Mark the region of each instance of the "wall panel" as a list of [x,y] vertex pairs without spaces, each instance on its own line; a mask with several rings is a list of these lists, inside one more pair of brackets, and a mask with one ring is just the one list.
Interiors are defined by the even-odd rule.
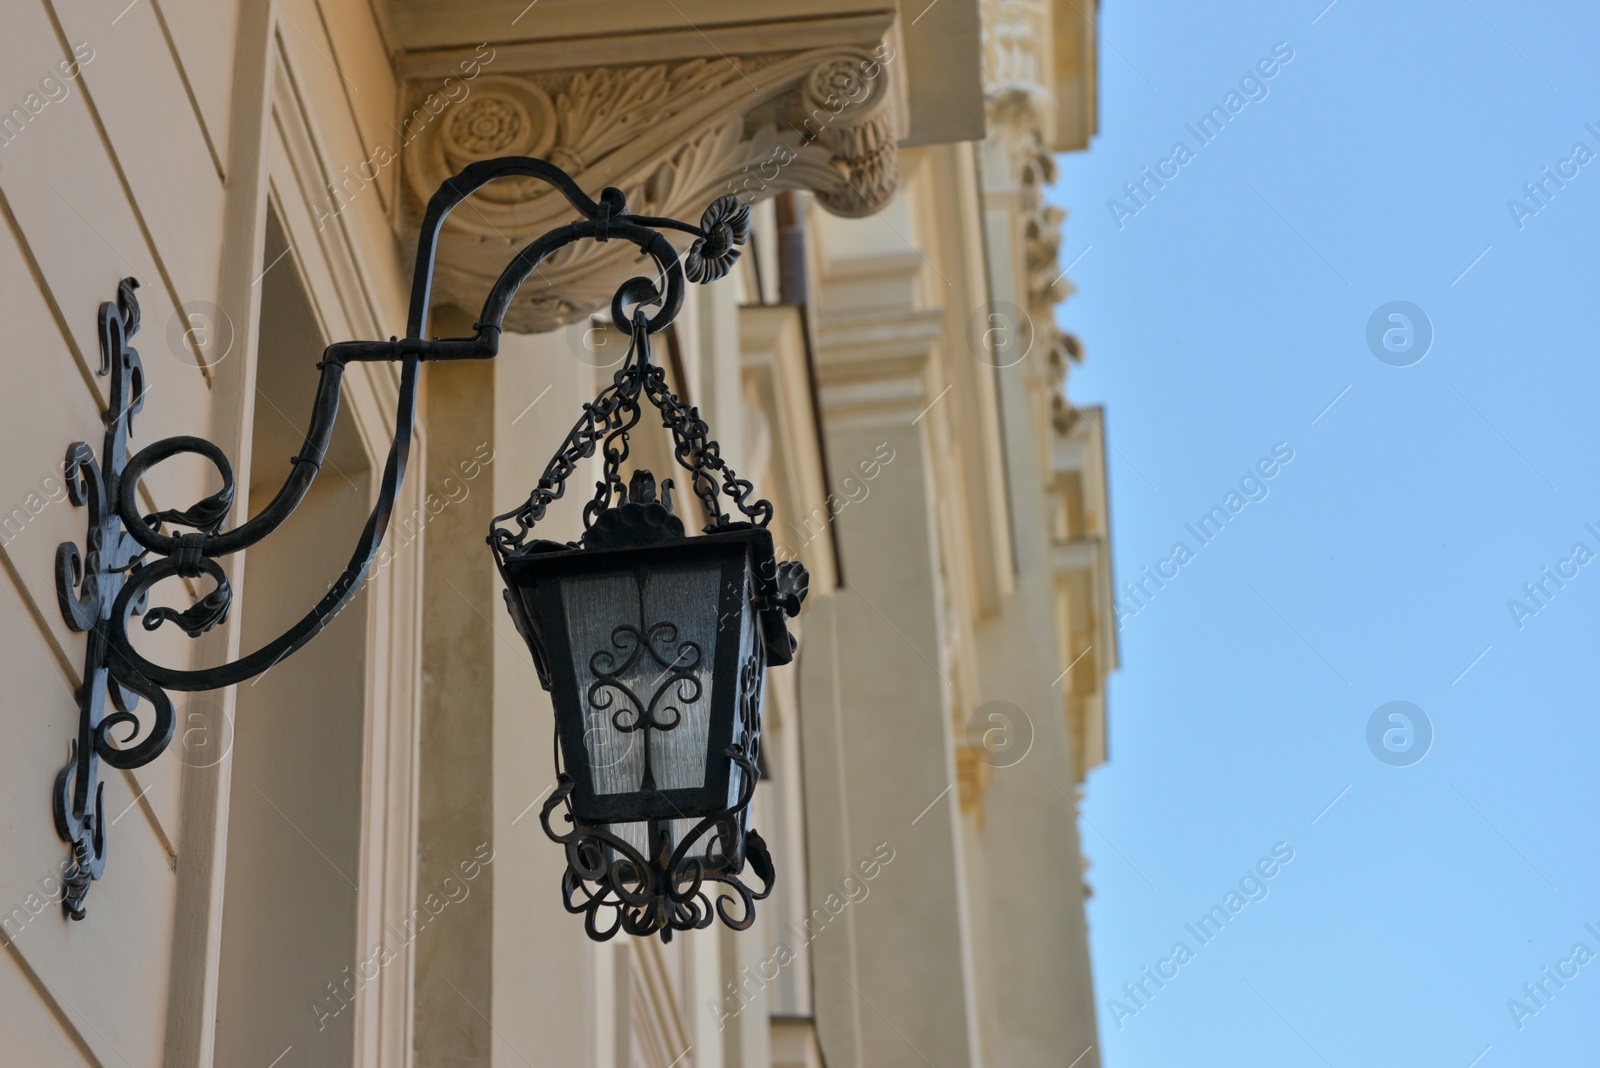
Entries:
[[0,1009],[4,1012],[8,1027],[6,1037],[7,1053],[22,1064],[60,1066],[93,1064],[92,1056],[73,1032],[55,1016],[52,1009],[37,994],[25,972],[27,964],[8,952],[0,955]]
[[108,25],[107,5],[91,0],[51,0],[61,29],[69,45],[85,44],[95,52],[93,60],[82,65],[80,82],[100,119],[111,151],[132,195],[159,260],[180,302],[214,301],[221,246],[224,191],[217,164],[151,4],[135,3]]
[[[168,954],[176,880],[172,860],[134,800],[134,793],[124,775],[103,767],[104,809],[111,833],[105,877],[95,883],[86,900],[87,919],[72,923],[59,908],[59,878],[68,849],[56,835],[49,812],[56,770],[66,761],[77,719],[70,688],[9,575],[0,579],[0,720],[15,725],[0,755],[0,857],[0,910],[6,937],[59,1005],[61,1013],[103,1064],[155,1065],[161,1060],[169,973]],[[7,986],[0,1011],[8,1040],[15,1021],[38,1019],[50,1011],[35,993],[16,1005],[10,999],[26,988]]]
[[184,76],[196,102],[207,134],[226,170],[231,118],[235,47],[239,18],[239,4],[230,0],[151,0],[167,29]]
[[[185,320],[165,284],[92,118],[79,83],[72,82],[68,97],[46,105],[12,142],[0,149],[0,195],[31,273],[36,273],[47,304],[65,332],[81,375],[95,387],[102,410],[107,402],[107,379],[94,377],[99,361],[95,315],[100,302],[114,298],[120,278],[131,275],[139,280],[144,329],[134,342],[145,358],[147,402],[136,426],[168,433],[205,433],[209,414],[208,388],[195,360],[181,342]],[[44,11],[30,4],[8,9],[6,33],[0,35],[0,100],[21,102],[65,56]],[[185,506],[214,490],[200,465],[169,464],[152,473],[148,483],[156,499]],[[87,440],[97,421],[66,432]],[[180,343],[169,345],[169,331],[176,330]]]

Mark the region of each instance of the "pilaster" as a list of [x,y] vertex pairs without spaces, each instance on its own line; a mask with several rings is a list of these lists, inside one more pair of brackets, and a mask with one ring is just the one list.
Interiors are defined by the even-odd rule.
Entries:
[[[841,510],[835,521],[847,582],[835,598],[833,659],[842,736],[842,784],[853,864],[882,849],[891,853],[866,900],[853,905],[854,978],[846,992],[859,1002],[852,1006],[862,1065],[910,1063],[937,1050],[941,1065],[980,1064],[957,779],[954,710],[961,704],[949,649],[951,616],[941,555],[940,462],[932,423],[920,417],[934,399],[942,312],[903,301],[898,306],[850,307],[825,293],[819,331],[819,389],[835,485],[866,463],[878,469],[863,500]],[[884,257],[830,262],[825,286],[840,286],[855,271],[879,270],[878,290],[911,293],[912,260]],[[846,978],[823,973],[828,960],[817,952],[818,986]],[[830,1006],[819,998],[819,1026],[826,1042],[835,1022],[821,1019]],[[914,983],[903,970],[911,959],[919,963]]]

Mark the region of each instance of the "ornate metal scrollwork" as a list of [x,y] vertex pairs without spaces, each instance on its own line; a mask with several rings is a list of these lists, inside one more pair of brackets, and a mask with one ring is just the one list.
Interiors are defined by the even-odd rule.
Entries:
[[[698,821],[673,848],[669,828],[658,821],[646,822],[647,853],[608,830],[575,821],[568,800],[575,783],[565,771],[559,774],[557,787],[542,809],[541,820],[547,835],[565,848],[569,865],[561,886],[567,911],[583,915],[588,936],[604,942],[620,931],[633,935],[657,935],[670,942],[673,932],[706,928],[717,917],[733,930],[746,930],[754,921],[754,903],[770,896],[776,873],[764,838],[748,824],[749,808],[759,777],[761,687],[766,666],[759,641],[741,664],[740,737],[723,752],[741,771],[741,791],[733,804]],[[570,829],[559,834],[552,826],[550,816],[564,805]],[[742,877],[747,867],[759,882],[759,890],[747,885]],[[733,898],[740,904],[736,913],[726,906]]]
[[[74,919],[83,919],[83,898],[91,881],[101,876],[105,861],[104,783],[99,779],[99,762],[122,768],[139,767],[160,754],[171,739],[175,722],[171,702],[134,667],[116,655],[110,627],[114,604],[123,602],[131,613],[143,609],[143,598],[121,596],[142,567],[143,550],[124,528],[116,509],[133,418],[144,402],[144,375],[138,352],[128,343],[140,326],[135,280],[126,278],[119,286],[116,304],[103,303],[99,310],[100,375],[111,377],[102,467],[86,442],[75,442],[67,450],[64,467],[70,501],[88,509],[88,528],[82,552],[71,542],[59,544],[56,554],[57,598],[63,616],[71,630],[88,633],[79,699],[79,734],[69,747],[69,758],[56,777],[52,801],[57,832],[72,848],[64,879],[63,909]],[[136,713],[141,697],[149,699],[152,710],[147,724]],[[112,730],[124,726],[130,729],[114,744]]]
[[[573,826],[563,833],[551,826],[551,815],[567,803],[575,783],[564,771],[542,809],[541,822],[549,838],[565,847],[568,868],[561,883],[566,910],[584,916],[585,929],[591,939],[605,942],[620,931],[637,936],[658,935],[669,942],[674,931],[704,929],[718,917],[733,930],[746,930],[754,921],[754,903],[769,896],[774,884],[774,868],[766,844],[757,831],[744,825],[758,777],[754,760],[735,746],[726,752],[743,770],[741,794],[730,809],[702,818],[673,848],[670,828],[658,821],[647,821],[647,854],[606,829],[573,822],[569,811],[564,817]],[[746,866],[760,882],[760,889],[751,889],[741,877]],[[740,902],[737,914],[727,907],[730,894]]]
[[[52,793],[56,828],[72,850],[63,908],[80,920],[87,886],[103,872],[106,846],[99,764],[133,770],[157,758],[172,739],[174,719],[168,692],[220,689],[259,675],[307,643],[354,597],[373,564],[405,474],[415,421],[420,366],[423,362],[495,358],[507,310],[524,280],[555,252],[581,241],[630,242],[654,262],[658,283],[634,277],[617,290],[612,312],[618,328],[632,333],[641,357],[618,375],[610,395],[592,403],[558,455],[528,505],[523,535],[582,460],[603,441],[608,479],[626,457],[625,430],[638,420],[641,393],[672,418],[680,459],[694,471],[694,490],[719,524],[729,520],[717,503],[718,487],[753,521],[770,519],[771,505],[748,503],[749,485],[727,468],[694,409],[681,407],[648,361],[648,335],[672,323],[683,303],[685,273],[676,251],[660,230],[690,234],[701,280],[718,278],[730,268],[748,231],[748,210],[726,198],[709,209],[701,225],[629,214],[622,192],[608,188],[594,201],[562,169],[542,160],[515,156],[474,162],[444,182],[429,202],[421,221],[405,338],[338,342],[324,350],[309,429],[282,488],[258,514],[225,530],[236,496],[232,468],[220,447],[186,434],[159,439],[129,457],[128,440],[145,395],[142,366],[129,342],[140,326],[134,279],[123,280],[115,303],[99,308],[101,374],[111,376],[111,401],[100,458],[82,441],[67,450],[65,468],[71,501],[89,509],[84,548],[65,543],[56,552],[59,607],[70,627],[88,635],[79,701],[80,729]],[[264,646],[226,664],[189,671],[154,663],[134,648],[128,633],[130,618],[142,614],[146,631],[172,623],[193,639],[228,619],[233,592],[219,559],[254,545],[278,529],[302,501],[320,469],[333,436],[345,367],[357,362],[397,362],[401,368],[395,427],[375,506],[343,572],[303,618]],[[558,190],[579,217],[532,240],[510,260],[489,292],[472,337],[429,339],[426,333],[436,250],[443,221],[459,203],[492,181],[534,178]],[[151,468],[181,453],[203,456],[217,472],[221,488],[189,508],[142,513],[139,484]],[[200,580],[202,593],[190,608],[145,610],[150,588],[167,579]],[[623,315],[623,302],[639,306],[632,319]],[[585,524],[611,499],[606,491]]]
[[[683,711],[671,703],[674,699],[681,705],[691,704],[701,697],[703,686],[695,672],[701,665],[703,652],[698,643],[678,639],[679,627],[670,621],[661,621],[644,628],[624,624],[614,628],[611,637],[612,648],[595,650],[588,663],[595,680],[586,693],[587,704],[592,711],[610,715],[613,728],[620,734],[640,733],[644,741],[642,789],[652,794],[656,788],[652,759],[652,732],[671,732],[682,723]],[[651,693],[641,697],[625,679],[645,655],[658,669]],[[640,600],[642,618],[644,599],[641,587]],[[668,650],[675,645],[677,651],[668,656]]]

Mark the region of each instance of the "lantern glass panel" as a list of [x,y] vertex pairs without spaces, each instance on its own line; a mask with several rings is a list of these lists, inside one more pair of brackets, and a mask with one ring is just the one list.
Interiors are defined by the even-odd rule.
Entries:
[[596,795],[636,793],[645,785],[646,752],[657,790],[697,789],[705,785],[713,693],[712,676],[717,653],[719,589],[723,569],[718,565],[574,576],[561,584],[573,666],[584,724],[584,744]]
[[[730,745],[756,754],[759,737],[765,674],[765,657],[755,612],[741,612],[739,624],[739,671],[731,726]],[[728,866],[730,856],[740,853],[742,837],[748,826],[748,809],[742,809],[735,818],[739,841],[725,842],[715,830],[701,835],[688,854],[705,862],[708,869],[721,870]],[[728,766],[727,809],[735,809],[746,786],[745,770],[719,750],[705,755],[714,767]],[[647,820],[604,824],[605,829],[648,856],[650,850]],[[673,849],[701,824],[701,817],[662,820],[659,825],[667,832],[669,849]],[[607,862],[617,858],[607,850]],[[723,631],[731,630],[733,625],[730,620]],[[741,574],[741,581],[748,580],[748,574]]]
[[[651,716],[677,726],[651,731],[650,751],[655,783],[660,790],[697,789],[727,781],[722,806],[736,808],[746,786],[744,770],[725,751],[732,746],[755,755],[766,661],[756,613],[749,607],[751,575],[744,567],[730,568],[721,560],[708,566],[622,572],[611,571],[564,579],[561,596],[570,640],[570,657],[585,721],[584,746],[597,796],[637,793],[645,786],[643,730],[620,730],[638,722],[635,707],[651,708],[652,697],[661,692]],[[714,870],[725,869],[739,853],[748,814],[736,816],[737,838],[727,842],[715,831],[702,831],[689,852]],[[656,845],[649,839],[651,820],[605,822],[599,826],[648,856]],[[672,850],[702,824],[702,813],[655,820]],[[665,621],[672,624],[635,658],[636,633],[648,635]],[[729,657],[735,670],[719,677],[710,669],[715,657]],[[713,699],[722,710],[720,726],[714,719]],[[619,858],[608,848],[605,852],[607,864]],[[713,698],[712,685],[724,690]]]
[[[572,813],[577,822],[606,827],[631,843],[647,829],[629,824],[651,820],[679,841],[705,817],[743,809],[752,785],[742,765],[756,759],[765,668],[772,659],[771,612],[763,607],[762,567],[773,568],[769,537],[763,529],[742,529],[630,546],[612,527],[628,521],[624,512],[615,523],[597,522],[606,537],[597,547],[559,548],[549,544],[508,561],[504,568],[514,618],[529,643],[555,706],[561,758],[573,780]],[[725,855],[726,845],[718,845],[709,855]],[[787,653],[788,635],[779,631]]]

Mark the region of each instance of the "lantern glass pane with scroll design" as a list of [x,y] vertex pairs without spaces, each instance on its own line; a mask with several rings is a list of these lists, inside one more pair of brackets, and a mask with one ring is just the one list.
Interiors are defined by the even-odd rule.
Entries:
[[659,543],[536,554],[508,562],[507,571],[525,614],[540,621],[547,647],[544,679],[555,707],[563,764],[575,785],[571,796],[576,819],[606,825],[643,849],[642,820],[668,821],[678,840],[691,822],[736,805],[744,784],[740,764],[726,753],[731,747],[755,758],[766,653],[756,630],[752,560],[771,559],[770,534],[751,530]]
[[[648,333],[639,322],[630,359],[573,432],[580,442],[605,440],[606,477],[585,512],[586,531],[575,544],[529,539],[524,534],[561,487],[548,473],[526,507],[501,519],[523,521],[515,532],[498,523],[493,538],[511,615],[529,646],[554,708],[561,775],[543,814],[548,833],[567,847],[569,867],[564,883],[568,909],[585,914],[590,936],[661,933],[707,926],[717,916],[738,930],[750,925],[753,903],[770,892],[773,870],[761,837],[747,823],[756,781],[765,668],[792,661],[795,644],[785,625],[805,597],[806,571],[796,562],[777,563],[764,500],[746,504],[751,487],[727,469],[695,410],[681,406],[648,359]],[[661,409],[692,488],[712,520],[700,536],[688,536],[671,502],[672,483],[637,469],[625,489],[619,472],[641,398]],[[564,805],[570,830],[552,828],[549,816]],[[728,498],[749,518],[734,521],[721,508]],[[762,886],[752,890],[740,879],[749,867]]]

